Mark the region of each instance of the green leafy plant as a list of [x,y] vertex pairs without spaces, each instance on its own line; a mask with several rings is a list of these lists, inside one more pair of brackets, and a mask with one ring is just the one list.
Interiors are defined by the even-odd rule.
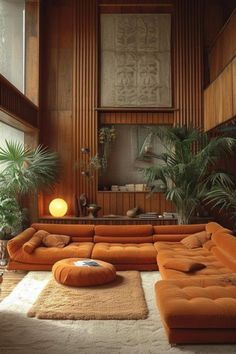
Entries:
[[34,149],[35,148],[28,147],[21,143],[7,140],[5,146],[0,148],[0,166],[1,168],[0,177],[0,234],[4,237],[8,237],[9,233],[13,233],[18,230],[22,223],[23,217],[23,213],[20,207],[20,199],[22,195],[40,190],[51,188],[55,183],[58,177],[59,167],[59,160],[57,154],[40,145]]
[[21,229],[23,218],[23,214],[24,214],[15,198],[6,194],[7,193],[1,191],[0,194],[0,239],[6,240],[10,238]]
[[21,143],[10,141],[11,142],[6,141],[6,146],[0,148],[0,165],[3,168],[0,174],[0,186],[8,191],[8,193],[23,194],[40,189],[51,188],[57,179],[58,175],[59,160],[57,154],[49,151],[49,150],[41,145],[35,148],[28,147]]
[[220,212],[224,210],[228,213],[231,218],[236,222],[236,185],[234,184],[229,185],[225,186],[218,185],[212,190],[208,193],[206,198],[207,202],[207,204],[211,204],[211,208],[217,208]]
[[[166,199],[172,201],[175,206],[178,216],[180,224],[187,224],[197,207],[206,197],[210,191],[217,190],[217,186],[229,186],[232,182],[229,175],[216,167],[217,163],[222,156],[232,153],[236,143],[236,139],[229,137],[218,137],[209,139],[207,135],[192,127],[183,126],[165,127],[158,126],[150,129],[149,134],[160,139],[165,148],[166,152],[159,155],[152,156],[161,162],[158,164],[153,163],[146,167],[141,168],[148,183],[151,187],[151,192],[162,191],[166,194]],[[141,154],[145,155],[145,151]]]

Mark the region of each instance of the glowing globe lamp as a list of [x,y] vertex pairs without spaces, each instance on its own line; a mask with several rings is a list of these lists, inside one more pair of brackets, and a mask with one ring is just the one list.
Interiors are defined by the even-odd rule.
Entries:
[[52,200],[49,205],[49,210],[51,215],[55,217],[63,217],[67,212],[68,208],[67,204],[64,200],[60,198],[55,198],[57,199]]

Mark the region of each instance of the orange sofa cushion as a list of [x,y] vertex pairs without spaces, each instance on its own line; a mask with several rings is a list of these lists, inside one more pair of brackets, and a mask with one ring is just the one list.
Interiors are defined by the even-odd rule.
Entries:
[[30,254],[38,247],[42,244],[42,241],[44,237],[48,235],[48,232],[43,230],[40,230],[36,232],[35,233],[32,237],[28,242],[24,243],[23,248],[23,250],[29,254]]
[[90,242],[72,242],[63,248],[52,247],[48,248],[44,246],[37,247],[32,254],[27,254],[29,253],[24,252],[23,248],[21,248],[15,253],[11,259],[18,262],[22,263],[39,264],[45,264],[49,265],[54,263],[62,259],[69,258],[91,258],[92,249],[94,244]]
[[115,267],[111,264],[98,260],[95,261],[100,265],[98,266],[75,266],[74,262],[84,260],[80,258],[69,258],[71,259],[66,259],[56,262],[53,266],[52,271],[55,278],[58,282],[64,285],[78,287],[99,285],[107,283],[115,280],[116,276],[116,271]]
[[[176,243],[172,242],[158,242],[154,244],[157,251],[157,260],[160,272],[163,279],[173,279],[203,277],[208,277],[223,274],[230,274],[231,270],[218,260],[214,254],[203,247],[204,248],[187,249],[181,242]],[[165,268],[164,265],[167,261],[176,260],[181,261],[187,259],[197,263],[202,263],[207,266],[196,273],[192,272],[187,273],[180,271]]]
[[97,243],[94,247],[92,253],[92,259],[99,259],[116,264],[151,264],[156,263],[156,251],[153,244],[149,243],[137,244],[125,244],[103,243]]
[[190,249],[201,247],[202,247],[203,244],[209,240],[210,240],[211,234],[206,232],[207,231],[202,231],[198,233],[196,233],[194,234],[184,238],[180,241],[184,246]]
[[8,241],[7,246],[8,252],[11,259],[15,258],[14,257],[23,246],[24,244],[30,240],[35,233],[36,231],[33,227],[29,227],[31,228],[28,228],[15,237]]
[[217,258],[217,259],[234,272],[236,272],[236,237],[235,237],[231,235],[229,230],[221,229],[225,231],[218,231],[212,236],[212,240],[215,244],[215,247],[212,248],[211,251]]
[[48,234],[44,236],[42,240],[43,245],[47,247],[53,247],[62,248],[66,246],[70,241],[70,237],[66,235],[65,235]]
[[195,262],[190,259],[180,259],[182,260],[175,259],[171,259],[173,260],[169,260],[163,264],[163,267],[169,269],[173,269],[178,271],[187,272],[194,272],[202,269],[206,267],[203,263],[201,263]]
[[156,298],[163,324],[170,328],[198,329],[203,328],[222,329],[227,328],[231,329],[236,328],[236,287],[234,284],[236,281],[236,276],[229,275],[228,277],[222,277],[211,279],[196,279],[159,281],[155,284]]
[[93,242],[94,230],[94,225],[90,225],[62,224],[51,224],[35,223],[31,226],[37,230],[44,230],[51,234],[66,235],[70,236],[72,242]]
[[212,233],[212,234],[216,232],[221,229],[222,229],[222,226],[219,224],[215,222],[211,222],[207,223],[205,228],[207,232]]
[[152,233],[153,231],[152,225],[96,225],[95,228],[95,233],[94,242],[96,243],[100,242],[105,243],[107,242],[112,243],[145,243],[149,242],[152,243],[153,241]]
[[185,237],[194,233],[200,232],[205,230],[205,224],[194,224],[190,225],[161,225],[153,226],[153,238],[154,242],[161,241],[165,241],[170,242],[168,241],[178,242],[182,240]]

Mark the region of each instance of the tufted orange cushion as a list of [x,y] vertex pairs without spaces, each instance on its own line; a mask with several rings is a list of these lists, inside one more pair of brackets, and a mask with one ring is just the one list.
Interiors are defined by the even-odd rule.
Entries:
[[156,263],[156,251],[153,244],[149,243],[135,244],[129,243],[125,244],[117,243],[118,244],[112,243],[97,243],[94,247],[92,253],[92,257],[90,258],[97,259],[101,259],[105,261],[110,262],[114,264],[152,264]]
[[[227,275],[232,271],[227,267],[220,261],[216,257],[212,252],[203,247],[193,249],[189,249],[185,247],[182,243],[166,242],[156,242],[155,247],[157,251],[157,260],[160,272],[163,279],[173,279],[198,277],[209,277],[223,274]],[[167,261],[176,260],[181,261],[185,259],[190,259],[197,263],[202,263],[207,266],[196,273],[192,272],[184,273],[186,272],[179,271],[172,269],[168,269],[163,266]]]
[[210,239],[211,235],[212,234],[205,232],[207,231],[201,231],[203,232],[196,233],[192,235],[188,236],[180,241],[184,246],[190,249],[201,247],[202,247],[202,245]]
[[235,276],[222,277],[211,279],[207,279],[167,280],[162,280],[156,283],[155,287],[161,316],[165,323],[171,328],[236,328],[236,288],[232,279],[236,280]]
[[53,247],[62,248],[66,246],[70,241],[70,237],[66,235],[65,235],[48,234],[44,236],[42,240],[43,245],[47,247]]
[[23,245],[23,249],[26,253],[31,254],[35,249],[41,245],[43,238],[47,236],[48,234],[48,232],[43,230],[39,230],[34,234],[30,240]]
[[201,263],[185,259],[180,260],[176,259],[172,259],[164,263],[163,266],[168,269],[172,269],[184,272],[194,272],[202,269],[206,267],[203,263]]
[[100,266],[75,266],[74,262],[84,260],[80,258],[69,258],[71,259],[66,259],[56,262],[53,266],[52,271],[55,278],[59,283],[70,286],[91,286],[104,284],[115,280],[116,276],[116,271],[114,265],[99,260],[95,260]]

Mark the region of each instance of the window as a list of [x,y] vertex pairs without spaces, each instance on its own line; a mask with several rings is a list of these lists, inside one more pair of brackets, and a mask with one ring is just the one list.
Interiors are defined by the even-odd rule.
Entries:
[[22,92],[24,92],[24,73],[25,67],[24,63],[25,53],[25,32],[24,28],[25,22],[25,0],[0,0],[0,73],[17,88]]

